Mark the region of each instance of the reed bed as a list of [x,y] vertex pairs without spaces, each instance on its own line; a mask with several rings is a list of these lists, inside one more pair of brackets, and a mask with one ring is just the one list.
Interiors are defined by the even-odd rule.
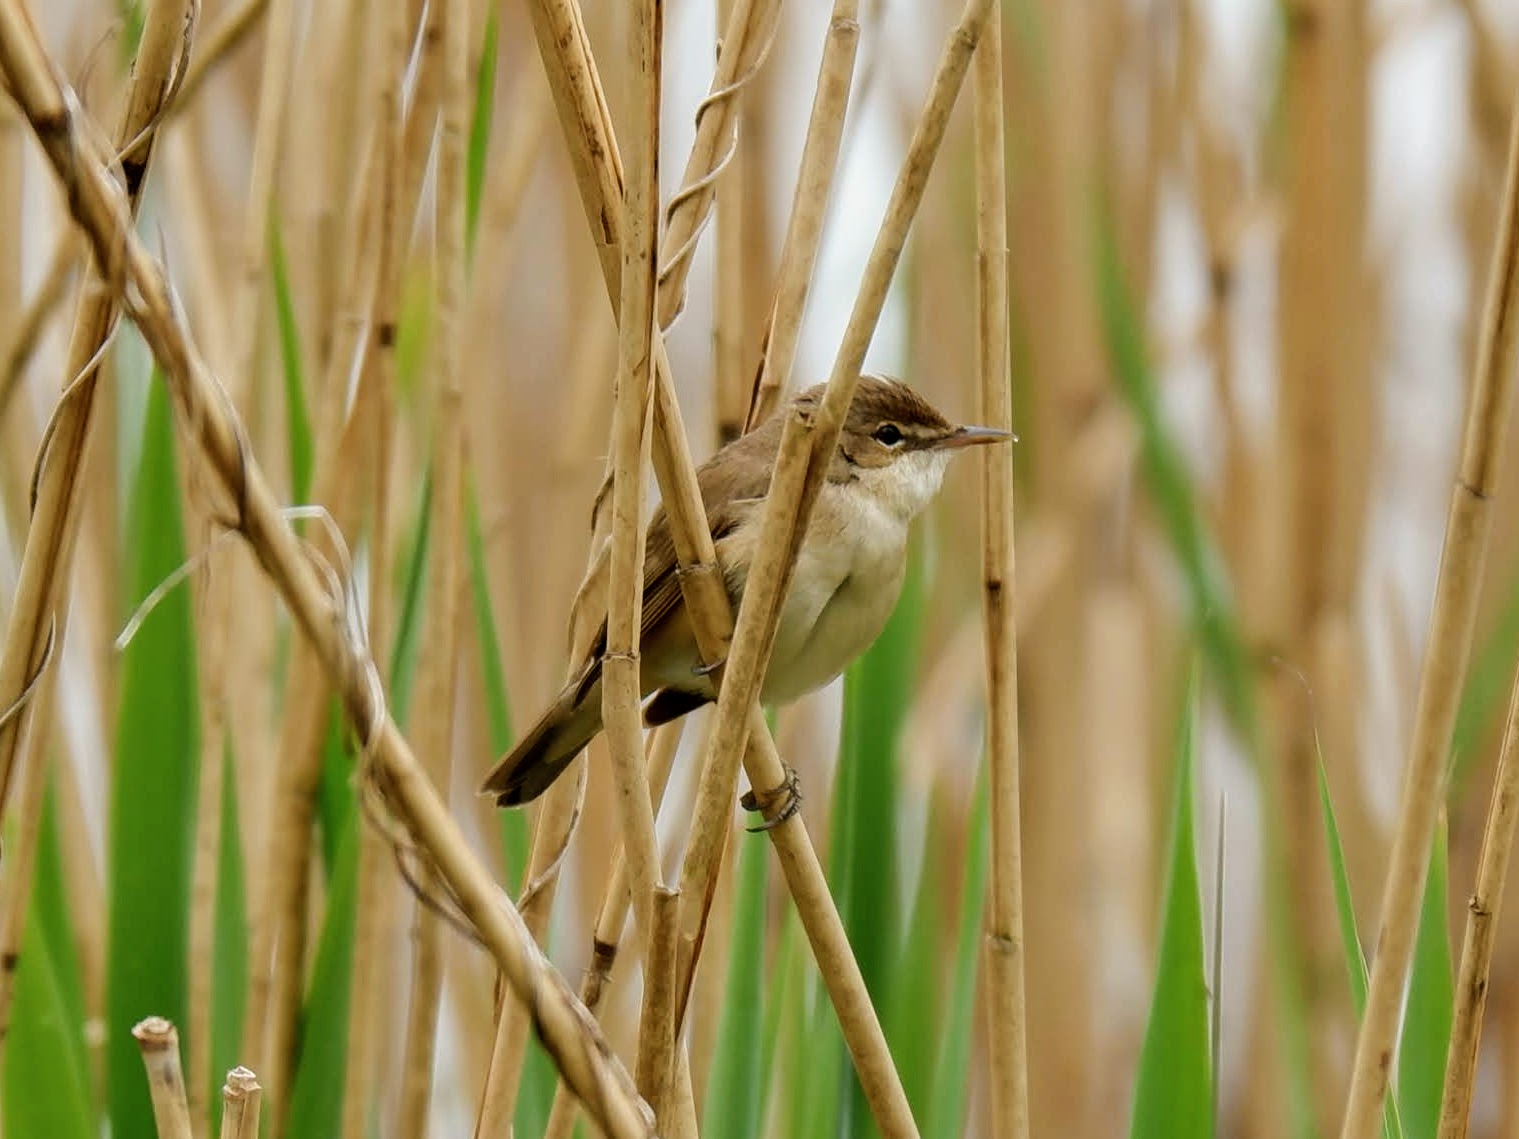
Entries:
[[[1359,4],[786,3],[782,0],[416,0],[0,4],[0,1135],[417,1136],[429,1134],[777,1136],[1508,1136],[1519,1123],[1519,984],[1509,862],[1515,824],[1519,555],[1511,463],[1517,41],[1480,2],[1414,12]],[[903,595],[884,634],[836,685],[778,710],[756,701],[801,534],[861,371],[901,375],[954,419],[1015,430],[1020,441],[957,465],[915,533]],[[682,722],[644,732],[637,689],[644,527],[657,500],[670,514],[683,596],[720,697]],[[532,808],[502,811],[474,794],[481,778],[581,661],[606,617],[605,733]],[[771,413],[785,424],[749,590],[731,609],[695,487],[696,464]],[[826,382],[814,415],[786,397]]]

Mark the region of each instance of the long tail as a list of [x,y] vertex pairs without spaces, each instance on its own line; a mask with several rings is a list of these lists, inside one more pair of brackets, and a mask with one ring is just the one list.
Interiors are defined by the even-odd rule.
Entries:
[[537,798],[554,782],[602,728],[600,679],[591,683],[576,682],[565,688],[539,720],[487,776],[481,788],[481,793],[495,796],[499,807],[517,806]]

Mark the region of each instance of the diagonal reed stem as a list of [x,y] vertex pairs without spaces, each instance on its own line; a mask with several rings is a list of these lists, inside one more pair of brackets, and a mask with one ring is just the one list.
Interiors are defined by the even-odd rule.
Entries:
[[477,857],[385,708],[373,661],[348,629],[348,619],[304,547],[282,515],[263,472],[246,447],[242,426],[183,325],[162,265],[150,257],[133,232],[122,193],[85,142],[74,109],[78,100],[67,98],[19,0],[0,0],[0,69],[68,195],[71,213],[89,238],[104,278],[141,331],[163,372],[178,418],[197,445],[195,454],[235,508],[238,527],[341,691],[346,711],[364,741],[369,770],[423,852],[432,859],[466,918],[472,923],[519,998],[527,1004],[542,1039],[599,1126],[614,1137],[652,1135],[652,1117],[583,1007],[541,954]]
[[1493,253],[1459,467],[1452,493],[1401,804],[1383,892],[1380,928],[1364,1018],[1359,1032],[1341,1139],[1359,1139],[1373,1135],[1381,1116],[1437,814],[1441,806],[1452,731],[1466,673],[1501,464],[1504,432],[1513,400],[1516,304],[1519,300],[1519,116],[1512,117],[1499,232]]

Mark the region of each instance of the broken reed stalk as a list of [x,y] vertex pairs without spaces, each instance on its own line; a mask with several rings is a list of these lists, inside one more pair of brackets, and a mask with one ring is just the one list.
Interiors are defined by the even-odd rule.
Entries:
[[653,893],[662,885],[652,803],[645,769],[641,722],[640,637],[644,547],[643,468],[650,433],[645,431],[650,405],[658,208],[658,156],[662,17],[660,0],[637,0],[629,22],[631,159],[624,187],[619,356],[615,380],[613,436],[613,471],[606,648],[603,666],[603,714],[623,840],[628,859],[635,922],[646,939],[651,936]]
[[746,427],[751,430],[775,411],[789,385],[805,305],[827,215],[830,189],[836,172],[856,62],[859,37],[858,0],[835,0],[825,41],[787,229],[782,248],[775,294],[767,323],[759,377],[748,414]]
[[1497,771],[1477,866],[1475,887],[1469,901],[1455,996],[1455,1007],[1446,1064],[1438,1133],[1439,1139],[1465,1139],[1468,1129],[1478,1050],[1489,985],[1489,974],[1496,931],[1519,810],[1519,713],[1519,682],[1512,691]]
[[1359,1033],[1341,1139],[1360,1139],[1373,1134],[1381,1116],[1436,818],[1443,799],[1446,766],[1456,712],[1467,669],[1482,573],[1492,521],[1492,501],[1501,471],[1503,436],[1513,399],[1516,304],[1519,300],[1519,112],[1512,116],[1499,230],[1492,258],[1458,474],[1452,492],[1400,812],[1390,856],[1381,909],[1381,921],[1364,1018]]
[[[600,1020],[602,999],[616,960],[631,901],[629,890],[629,869],[624,848],[620,843],[614,850],[594,930],[591,960],[584,974],[579,992],[580,1001]],[[650,792],[656,813],[662,804],[675,754],[678,748],[685,721],[680,719],[654,728],[647,741],[647,766]],[[557,1083],[543,1139],[570,1139],[579,1107],[562,1078]]]
[[679,893],[672,888],[660,885],[655,891],[649,913],[644,990],[635,1068],[635,1080],[640,1092],[654,1110],[657,1128],[666,1133],[673,1130],[669,1116],[673,1104],[672,1087],[676,1038],[674,1018],[679,906]]
[[[431,511],[434,536],[430,539],[427,611],[431,631],[423,643],[418,669],[417,739],[439,796],[448,801],[458,679],[464,523],[464,433],[461,351],[466,285],[465,218],[465,156],[471,108],[470,0],[454,0],[437,6],[442,24],[442,106],[436,169],[436,296],[434,362],[437,394]],[[430,906],[420,903],[413,908],[413,966],[397,1128],[401,1135],[426,1136],[444,971],[443,918]],[[437,875],[429,867],[419,874],[425,892],[437,893]],[[376,499],[376,510],[384,509],[384,500]]]
[[258,1139],[262,1089],[253,1072],[243,1067],[236,1067],[228,1072],[222,1091],[223,1113],[219,1135],[219,1139]]
[[139,1045],[147,1076],[158,1139],[193,1139],[183,1075],[180,1062],[178,1034],[173,1024],[161,1017],[148,1017],[132,1027],[132,1035]]
[[[991,860],[984,958],[992,1132],[1007,1139],[1027,1139],[1029,1128],[1020,818],[1020,798],[1014,550],[1013,456],[1010,447],[997,447],[981,455],[983,598],[987,692],[987,742],[991,819]],[[977,356],[982,423],[1011,431],[1011,400],[1009,367],[1007,209],[1001,19],[989,18],[975,56],[973,76],[977,218]]]
[[651,1115],[583,1007],[530,939],[515,911],[501,902],[499,891],[384,707],[375,664],[351,634],[341,599],[333,597],[310,555],[283,516],[260,466],[245,446],[243,428],[183,324],[162,265],[150,256],[134,233],[121,192],[86,144],[73,110],[78,100],[67,98],[19,0],[0,0],[0,69],[64,187],[74,218],[89,238],[97,261],[110,269],[103,276],[140,330],[162,371],[179,421],[196,442],[194,453],[237,510],[238,527],[341,692],[350,720],[364,741],[367,767],[421,851],[433,860],[466,919],[471,922],[517,994],[531,1010],[542,1040],[600,1127],[615,1137],[652,1135]]
[[[35,682],[44,669],[56,668],[66,632],[69,608],[64,602],[79,528],[100,351],[111,334],[119,313],[113,290],[89,286],[81,291],[67,353],[63,384],[71,394],[54,412],[52,436],[45,452],[39,455],[33,510],[0,659],[0,820],[4,820],[15,765],[46,762],[52,686]],[[128,94],[114,138],[113,167],[124,179],[124,209],[135,220],[166,100],[173,97],[173,75],[190,46],[184,35],[193,6],[190,0],[156,0],[148,8]],[[0,951],[9,954],[18,951],[31,875],[9,882]],[[0,1041],[6,1035],[14,970],[0,970]],[[94,163],[99,161],[94,137],[77,140]],[[23,826],[17,840],[32,843],[36,827]]]

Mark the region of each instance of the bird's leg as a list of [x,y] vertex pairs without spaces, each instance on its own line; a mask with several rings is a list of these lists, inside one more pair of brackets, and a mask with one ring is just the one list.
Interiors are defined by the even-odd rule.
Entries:
[[760,833],[774,829],[799,813],[802,801],[799,778],[796,771],[788,765],[784,765],[785,777],[781,785],[766,792],[747,791],[741,798],[740,803],[744,810],[763,814],[766,818],[762,824],[746,828],[750,833]]

